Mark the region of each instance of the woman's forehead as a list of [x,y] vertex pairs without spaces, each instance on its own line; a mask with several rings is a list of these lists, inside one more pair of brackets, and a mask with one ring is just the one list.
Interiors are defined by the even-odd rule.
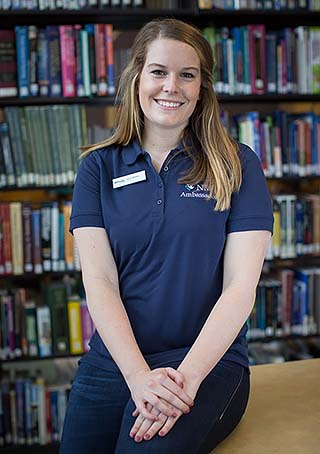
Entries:
[[199,69],[200,65],[200,60],[196,51],[192,46],[186,43],[179,41],[171,39],[163,38],[157,38],[156,40],[152,41],[148,47],[145,64],[148,65],[154,64],[158,64],[166,66],[169,64],[175,64],[179,66],[187,65],[185,67],[193,66]]

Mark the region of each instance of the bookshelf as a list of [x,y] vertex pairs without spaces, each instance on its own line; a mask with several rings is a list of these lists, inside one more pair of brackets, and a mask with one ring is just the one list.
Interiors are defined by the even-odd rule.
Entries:
[[[320,11],[290,10],[271,11],[257,10],[200,10],[196,1],[191,0],[181,3],[184,7],[171,9],[97,7],[72,10],[28,10],[24,9],[10,10],[0,10],[0,29],[12,29],[16,26],[36,26],[40,28],[48,26],[99,24],[112,24],[115,32],[133,32],[154,17],[174,17],[194,24],[203,29],[207,27],[239,27],[251,24],[265,24],[268,30],[276,31],[285,28],[318,26],[320,19]],[[318,93],[298,93],[236,94],[217,93],[222,109],[236,115],[253,110],[258,111],[262,116],[279,109],[286,109],[290,112],[305,112],[311,110],[320,114],[320,89]],[[0,97],[0,123],[5,121],[4,108],[22,109],[30,107],[49,108],[55,106],[83,106],[86,112],[88,122],[87,126],[92,127],[96,121],[98,109],[105,117],[112,116],[112,110],[115,100],[113,95],[91,96],[37,96],[24,98],[14,97]],[[39,210],[42,203],[59,201],[60,204],[70,199],[73,183],[49,184],[39,181],[37,185],[1,186],[1,203],[29,201]],[[0,275],[0,291],[6,288],[13,289],[23,288],[39,294],[45,286],[54,285],[66,276],[67,285],[78,285],[80,269],[72,269],[43,271],[39,273],[31,272],[19,274]],[[275,196],[279,193],[311,193],[320,194],[320,169],[318,174],[267,176],[271,191]],[[311,252],[293,257],[275,257],[267,259],[264,266],[263,279],[270,279],[279,283],[279,275],[283,270],[309,267],[320,268],[320,251]],[[74,366],[79,354],[66,353],[56,355],[10,358],[0,361],[0,367],[3,375],[13,369],[28,368],[32,362],[35,372],[38,368],[46,370],[49,363],[57,363],[70,360]],[[313,333],[278,334],[276,326],[274,335],[254,336],[249,341],[267,344],[280,338],[283,342],[311,340],[319,336],[319,332]],[[36,444],[16,446],[6,446],[2,451],[10,453],[44,452],[51,453],[58,452],[58,442],[40,446]],[[105,131],[111,128],[109,122],[105,119]],[[114,43],[116,52],[117,41],[115,37]],[[315,316],[319,317],[319,309]]]

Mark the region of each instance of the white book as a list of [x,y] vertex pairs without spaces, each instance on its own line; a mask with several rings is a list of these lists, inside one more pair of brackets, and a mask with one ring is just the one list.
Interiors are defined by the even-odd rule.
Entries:
[[52,356],[52,342],[51,323],[51,319],[50,310],[48,306],[39,306],[36,308],[37,318],[37,323],[39,354],[40,357]]

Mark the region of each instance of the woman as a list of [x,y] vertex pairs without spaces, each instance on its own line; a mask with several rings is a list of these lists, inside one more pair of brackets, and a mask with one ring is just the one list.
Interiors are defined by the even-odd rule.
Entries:
[[151,21],[138,34],[132,49],[132,59],[121,77],[118,94],[120,105],[115,131],[112,137],[86,149],[75,183],[70,229],[74,234],[79,251],[88,306],[96,327],[89,352],[81,360],[69,399],[61,445],[61,453],[208,453],[236,427],[245,410],[249,393],[249,374],[245,323],[253,307],[256,289],[273,224],[271,201],[259,160],[251,149],[232,140],[221,126],[217,101],[212,86],[213,58],[210,46],[197,29],[175,19]]

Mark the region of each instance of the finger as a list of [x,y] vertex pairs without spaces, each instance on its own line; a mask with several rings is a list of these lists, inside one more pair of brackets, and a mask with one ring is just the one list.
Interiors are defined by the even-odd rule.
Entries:
[[[160,386],[159,387],[155,386],[157,387],[153,390],[154,392],[147,393],[146,391],[144,398],[145,397],[147,401],[153,405],[158,411],[163,413],[167,416],[172,416],[177,415],[177,409],[173,408],[173,406],[169,404],[168,399],[174,399],[174,396],[164,388]],[[165,396],[163,399],[158,396],[156,390],[160,394]]]
[[136,408],[132,414],[133,417],[137,417],[139,414],[139,412],[137,408]]
[[[158,384],[155,380],[151,383],[150,381],[149,386],[150,394],[145,393],[144,398],[159,410],[168,416],[174,416],[175,412],[175,409],[181,410],[184,413],[188,413],[190,410],[189,406],[184,403],[175,393],[167,389],[166,386]],[[172,380],[168,378],[168,382],[174,383],[175,387],[181,390]]]
[[163,437],[168,434],[169,431],[171,430],[178,418],[175,418],[169,417],[159,432],[159,436]]
[[147,441],[147,440],[151,440],[159,431],[163,427],[167,420],[167,416],[162,413],[161,412],[158,416],[158,421],[152,423],[148,428],[147,424],[146,426],[142,425],[137,435]]
[[179,385],[182,389],[184,385],[184,378],[183,374],[175,369],[170,367],[167,367],[165,368],[167,372],[169,377],[175,381],[177,385]]
[[181,388],[171,379],[167,378],[163,384],[166,388],[170,391],[181,401],[188,406],[193,406],[194,402],[194,400]]
[[[150,412],[147,408],[146,403],[142,401],[139,401],[135,403],[139,412],[144,418],[151,419],[152,421],[156,421],[157,419],[157,417]],[[150,403],[152,403],[151,401]]]
[[140,428],[144,421],[150,421],[151,424],[154,422],[147,419],[145,419],[141,414],[136,418],[135,422],[132,427],[130,431],[129,436],[133,439]]
[[[145,419],[143,423],[140,427],[136,434],[135,439],[135,441],[142,441],[146,432],[155,424],[158,426],[158,432],[164,424],[167,418],[166,416],[162,414],[158,411],[153,407],[152,413],[156,415],[159,419],[157,421],[153,422],[149,420]],[[162,417],[160,422],[159,417],[160,413]]]

